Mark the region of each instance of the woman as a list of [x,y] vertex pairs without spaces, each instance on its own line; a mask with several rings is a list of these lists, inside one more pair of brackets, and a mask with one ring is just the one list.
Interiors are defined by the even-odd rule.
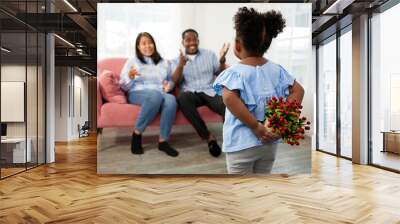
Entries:
[[173,89],[174,84],[171,80],[171,71],[170,64],[160,56],[157,50],[155,42],[152,36],[148,32],[138,33],[135,46],[136,52],[136,57],[128,59],[123,68],[121,74],[120,84],[122,89],[128,92],[128,99],[129,103],[142,106],[136,121],[135,128],[132,134],[131,150],[133,154],[143,154],[142,141],[142,134],[146,128],[158,113],[161,111],[160,128],[160,133],[158,149],[164,152],[168,155],[174,157],[178,156],[178,152],[168,144],[171,128],[175,118],[177,107],[176,100],[174,96],[168,93]]

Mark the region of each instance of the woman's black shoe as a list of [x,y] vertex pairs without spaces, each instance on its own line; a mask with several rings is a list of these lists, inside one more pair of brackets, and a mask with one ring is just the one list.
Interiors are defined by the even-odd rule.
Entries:
[[179,153],[173,148],[168,144],[168,142],[164,141],[166,142],[159,142],[158,147],[159,150],[164,152],[168,155],[174,157],[178,156]]
[[131,152],[134,154],[142,154],[144,153],[142,145],[142,136],[143,135],[134,133],[132,134],[131,143]]

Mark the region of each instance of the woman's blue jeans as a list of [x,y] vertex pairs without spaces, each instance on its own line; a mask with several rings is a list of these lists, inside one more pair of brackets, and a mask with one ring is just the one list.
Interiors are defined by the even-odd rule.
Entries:
[[172,126],[175,120],[176,115],[177,105],[176,99],[173,95],[156,90],[133,90],[129,92],[128,100],[130,104],[140,105],[141,109],[138,116],[136,121],[135,128],[142,133],[161,110],[160,127],[160,138],[167,140],[169,138]]

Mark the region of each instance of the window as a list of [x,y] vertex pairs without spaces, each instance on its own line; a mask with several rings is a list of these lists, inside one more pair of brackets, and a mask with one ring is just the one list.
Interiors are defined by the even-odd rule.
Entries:
[[400,4],[399,4],[379,14],[375,14],[371,19],[372,42],[371,57],[371,100],[370,98],[371,109],[370,113],[371,119],[371,131],[372,150],[371,154],[372,164],[381,166],[397,170],[400,170],[400,134],[395,132],[400,130],[400,100],[398,99],[400,94],[400,64],[398,58],[398,54],[400,51],[400,46],[397,41],[400,39],[400,34],[396,28],[400,19]]
[[[46,56],[45,47],[45,35],[37,30],[29,27],[6,14],[0,12],[0,17],[4,20],[9,22],[0,24],[0,41],[1,51],[0,64],[1,74],[0,76],[1,86],[0,108],[1,114],[8,115],[1,118],[2,129],[2,138],[0,146],[0,178],[4,178],[11,175],[18,173],[45,163],[45,60]],[[44,4],[43,0],[33,2],[18,2],[19,13],[38,13],[42,12],[40,6]],[[7,94],[17,95],[16,100],[23,102],[17,106],[20,113],[17,113],[6,106]],[[15,2],[1,2],[0,6],[4,6],[10,4],[15,6]],[[8,106],[12,102],[8,102]]]
[[348,27],[351,29],[347,32],[343,33],[340,37],[340,145],[340,155],[345,157],[352,158],[352,36],[351,27]]
[[319,150],[325,151],[331,153],[336,153],[336,105],[336,80],[336,39],[332,38],[333,40],[329,41],[324,44],[319,46],[318,51],[318,116],[318,144],[317,146]]

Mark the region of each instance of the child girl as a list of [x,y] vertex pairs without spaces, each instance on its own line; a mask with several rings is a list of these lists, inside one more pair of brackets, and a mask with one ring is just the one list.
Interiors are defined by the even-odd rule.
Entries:
[[171,80],[171,71],[170,64],[160,56],[157,50],[155,42],[152,36],[146,32],[142,32],[137,36],[135,45],[136,53],[135,57],[128,59],[123,68],[121,74],[120,84],[122,89],[128,92],[128,99],[129,103],[142,106],[135,123],[135,128],[132,134],[131,147],[132,154],[143,154],[142,141],[142,134],[145,129],[161,110],[160,127],[160,134],[158,146],[159,150],[164,152],[168,155],[174,157],[178,156],[178,152],[168,144],[168,141],[173,123],[175,118],[177,107],[175,96],[169,93],[175,85]]
[[263,13],[258,12],[252,8],[243,7],[239,9],[234,18],[236,34],[234,46],[234,54],[240,59],[239,63],[232,66],[219,75],[215,81],[213,86],[218,94],[222,95],[226,108],[225,121],[223,127],[223,151],[226,152],[227,169],[229,174],[270,173],[274,162],[279,137],[272,133],[268,132],[263,123],[265,115],[265,107],[268,100],[274,96],[287,98],[290,102],[295,100],[301,103],[304,93],[302,86],[281,66],[270,61],[263,56],[270,46],[272,41],[285,27],[285,22],[280,12],[270,11]]

